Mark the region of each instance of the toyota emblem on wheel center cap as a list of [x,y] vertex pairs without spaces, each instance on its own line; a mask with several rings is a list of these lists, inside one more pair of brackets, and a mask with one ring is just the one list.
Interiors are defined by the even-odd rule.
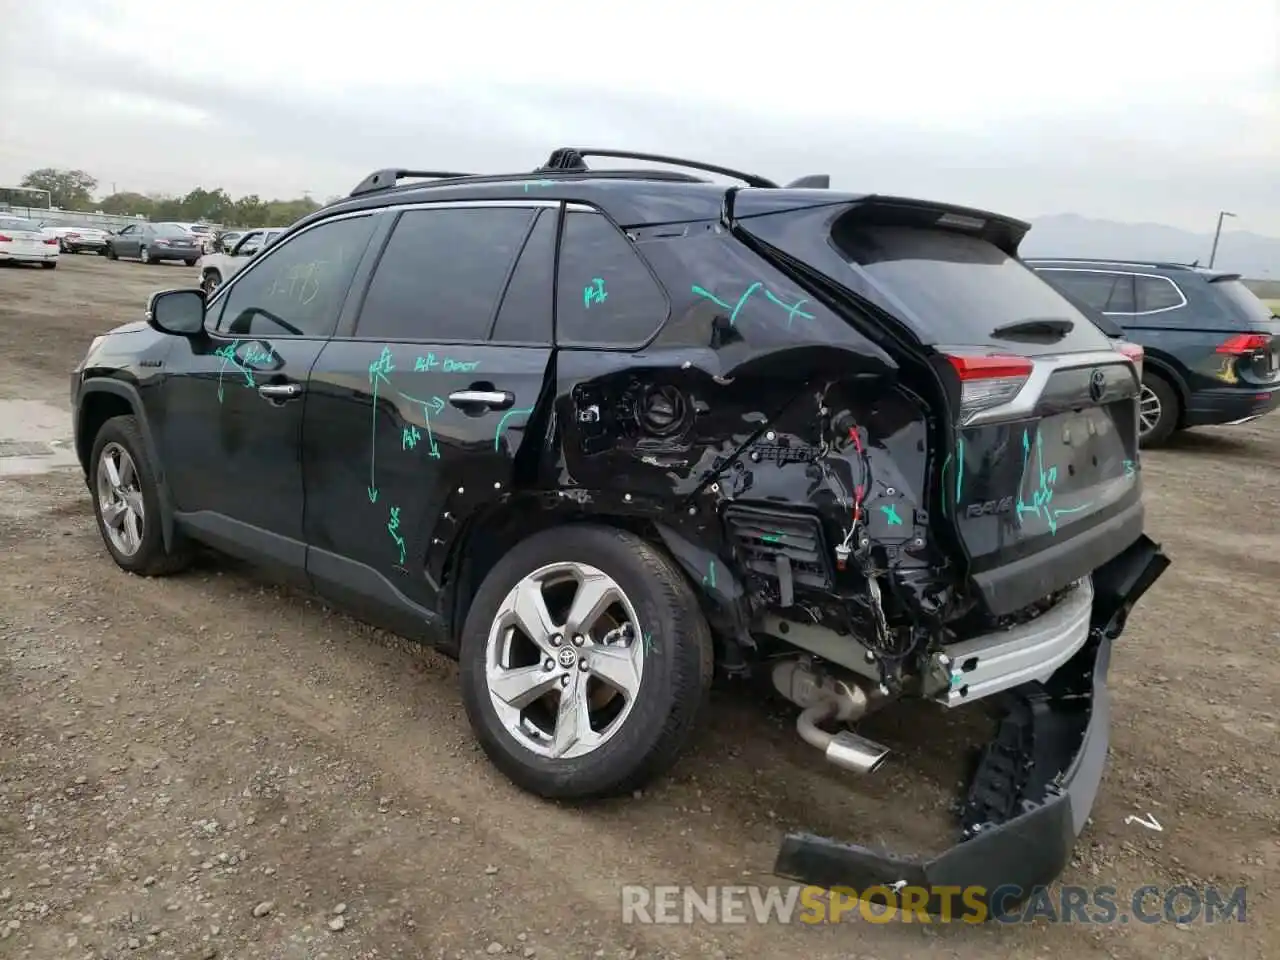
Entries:
[[560,666],[564,668],[569,668],[573,666],[577,658],[575,650],[571,647],[565,646],[558,651],[557,658]]

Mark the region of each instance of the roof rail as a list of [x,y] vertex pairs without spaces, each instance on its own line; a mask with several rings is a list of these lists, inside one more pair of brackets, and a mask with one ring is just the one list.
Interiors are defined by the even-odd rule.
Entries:
[[466,173],[410,170],[391,168],[374,171],[362,180],[350,193],[348,197],[355,197],[397,186],[398,180],[413,178],[448,179],[466,178],[473,175]]
[[779,185],[761,176],[707,163],[657,154],[605,149],[567,147],[554,150],[546,164],[535,172],[564,171],[571,172],[575,171],[582,172],[589,170],[584,158],[590,156],[637,160],[670,164],[730,177],[740,180],[754,187],[775,188]]

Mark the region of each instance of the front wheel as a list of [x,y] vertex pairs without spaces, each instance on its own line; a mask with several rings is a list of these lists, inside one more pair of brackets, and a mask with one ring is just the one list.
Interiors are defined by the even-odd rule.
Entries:
[[201,286],[207,297],[212,295],[221,284],[221,277],[219,272],[215,270],[208,270],[202,278]]
[[148,248],[144,246],[140,248],[139,259],[144,264],[151,264],[154,262]]
[[118,260],[118,255],[113,246],[108,245],[104,252],[106,257],[111,260]]
[[493,567],[473,600],[462,635],[460,654],[461,696],[473,729],[490,760],[519,787],[549,799],[584,799],[632,791],[673,766],[704,709],[713,673],[711,634],[681,569],[646,541],[628,532],[600,526],[574,525],[543,531],[518,544]]
[[177,539],[170,550],[164,546],[158,486],[136,419],[132,416],[119,416],[107,420],[94,439],[89,480],[94,509],[102,538],[114,562],[126,571],[147,576],[157,576],[177,572],[189,564],[190,548],[186,541]]
[[1139,421],[1139,441],[1143,447],[1156,447],[1166,442],[1176,429],[1180,418],[1180,401],[1175,388],[1166,380],[1157,374],[1148,372],[1144,374],[1140,398]]
[[56,261],[51,261],[49,262],[44,262],[40,265],[45,269],[54,269],[58,266]]

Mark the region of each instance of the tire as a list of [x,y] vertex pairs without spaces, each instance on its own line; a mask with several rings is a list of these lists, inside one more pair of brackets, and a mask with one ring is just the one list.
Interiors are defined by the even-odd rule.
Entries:
[[[655,547],[633,534],[599,525],[573,525],[540,532],[515,546],[492,568],[472,602],[461,639],[459,657],[463,704],[478,740],[491,761],[520,788],[548,799],[591,799],[629,792],[667,771],[677,761],[705,707],[713,674],[713,648],[709,629],[683,572]],[[559,706],[561,691],[591,682],[590,692],[611,698],[594,718],[603,721],[603,741],[595,745],[573,744],[559,757],[549,753],[555,743],[544,738],[542,751],[516,724],[514,707],[504,720],[491,693],[489,667],[501,658],[502,614],[519,586],[539,575],[554,580],[556,567],[575,568],[576,574],[601,574],[619,589],[626,602],[612,606],[580,648],[566,635],[558,646],[545,638],[540,650],[523,637],[509,646],[527,648],[543,697],[525,709],[547,735],[558,729],[550,698]],[[581,650],[589,661],[610,649],[609,663],[635,668],[634,696],[622,699],[596,676],[575,664]],[[620,626],[619,619],[634,627],[630,642],[599,644],[608,625]],[[552,601],[550,618],[561,618],[567,609]],[[553,591],[573,592],[572,579],[567,586],[552,586]],[[491,653],[490,630],[499,639]]]
[[49,262],[42,262],[41,264],[42,268],[47,269],[55,269],[58,265],[56,261]]
[[[106,421],[94,439],[90,463],[89,486],[99,530],[109,554],[118,566],[129,572],[145,576],[160,576],[176,573],[189,565],[192,553],[190,544],[176,533],[173,549],[165,550],[160,520],[161,511],[154,471],[148,457],[136,419],[132,416],[117,416]],[[136,527],[140,534],[132,551],[125,537],[113,535],[104,512],[104,500],[109,497],[117,503],[129,502],[136,517],[139,503],[142,508]],[[116,463],[124,494],[114,493],[105,465],[107,455]],[[122,451],[132,464],[132,469],[127,469],[119,456]],[[121,525],[122,530],[129,526],[127,518]]]
[[156,262],[152,260],[150,252],[148,248],[144,246],[140,247],[139,256],[140,261],[144,264],[151,264]]
[[115,250],[113,246],[108,245],[106,248],[105,253],[108,259],[113,260],[118,260],[118,255]]
[[194,267],[197,261],[198,260],[192,259],[184,259],[184,264],[188,267]]
[[59,242],[59,249],[61,253],[68,254],[74,252],[68,246],[65,241],[60,239]]
[[[1140,401],[1141,409],[1139,433],[1140,445],[1148,448],[1160,446],[1167,441],[1177,428],[1181,415],[1181,403],[1176,390],[1166,379],[1153,372],[1144,372],[1142,393]],[[1154,420],[1148,428],[1148,412],[1153,410],[1158,405]]]
[[201,288],[205,291],[206,297],[211,296],[222,283],[222,279],[219,271],[215,270],[208,270],[203,275],[201,281]]

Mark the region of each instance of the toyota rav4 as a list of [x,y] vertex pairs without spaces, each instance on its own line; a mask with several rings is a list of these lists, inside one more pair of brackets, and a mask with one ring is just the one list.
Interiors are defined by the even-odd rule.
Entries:
[[[181,570],[197,543],[248,559],[358,615],[458,658],[464,706],[485,753],[515,783],[546,798],[589,798],[631,790],[670,767],[701,717],[711,679],[765,674],[798,708],[797,733],[838,767],[866,775],[886,763],[887,749],[850,729],[866,713],[908,696],[941,712],[982,703],[996,721],[961,803],[956,845],[918,858],[801,833],[784,837],[774,872],[821,886],[1034,886],[1059,873],[1092,805],[1108,747],[1108,659],[1132,607],[1170,562],[1145,534],[1138,435],[1141,350],[1112,340],[1017,257],[1027,224],[1000,215],[920,200],[835,192],[824,175],[780,185],[715,165],[622,151],[562,148],[533,173],[496,176],[384,169],[295,226],[216,291],[172,290],[152,295],[145,318],[94,340],[72,380],[76,441],[107,552],[122,569],[149,576]],[[660,162],[683,169],[589,170],[588,155]]]

